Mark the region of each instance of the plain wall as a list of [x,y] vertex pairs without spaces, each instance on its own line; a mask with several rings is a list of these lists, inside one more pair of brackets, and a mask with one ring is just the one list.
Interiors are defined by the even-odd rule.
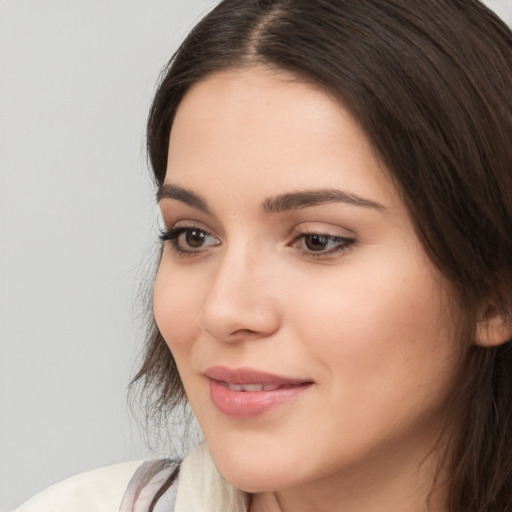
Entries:
[[[151,264],[156,238],[157,215],[144,155],[144,124],[159,70],[191,26],[213,1],[205,0],[6,0],[0,2],[0,512],[5,512],[48,485],[80,471],[124,460],[152,456],[127,408],[126,389],[142,344],[134,303],[137,290]],[[489,0],[488,4],[512,22],[512,0]]]
[[212,0],[5,0],[0,3],[0,479],[0,511],[5,512],[49,484],[88,469],[124,460],[152,456],[127,408],[126,389],[142,342],[134,305],[138,287],[151,263],[157,232],[157,216],[144,151],[144,122],[160,69]]

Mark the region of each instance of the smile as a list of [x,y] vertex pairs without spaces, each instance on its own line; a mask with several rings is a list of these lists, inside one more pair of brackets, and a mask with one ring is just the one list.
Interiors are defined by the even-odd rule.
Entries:
[[293,401],[302,395],[313,386],[313,382],[309,380],[290,378],[271,374],[248,368],[231,369],[219,366],[209,368],[204,374],[208,379],[210,395],[213,404],[221,414],[235,418],[249,418],[261,415],[269,412],[275,408]]
[[283,385],[271,383],[265,384],[238,384],[223,382],[219,382],[224,386],[232,391],[240,392],[241,391],[247,392],[268,391],[273,391],[280,388],[293,387],[291,384]]

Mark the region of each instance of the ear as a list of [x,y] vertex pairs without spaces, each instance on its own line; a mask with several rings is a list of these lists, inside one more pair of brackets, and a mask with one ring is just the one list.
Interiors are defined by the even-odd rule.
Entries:
[[512,316],[509,312],[501,313],[496,306],[488,304],[484,310],[477,323],[476,336],[476,345],[484,347],[494,347],[502,344],[508,341],[512,338]]

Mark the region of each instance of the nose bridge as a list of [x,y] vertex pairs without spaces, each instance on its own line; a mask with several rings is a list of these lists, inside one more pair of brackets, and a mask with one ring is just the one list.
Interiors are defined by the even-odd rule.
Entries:
[[214,337],[222,341],[233,341],[246,336],[268,336],[278,328],[278,316],[272,291],[273,282],[266,257],[247,243],[240,242],[226,249],[220,254],[213,273],[208,293],[205,298],[201,314],[200,322],[204,330]]

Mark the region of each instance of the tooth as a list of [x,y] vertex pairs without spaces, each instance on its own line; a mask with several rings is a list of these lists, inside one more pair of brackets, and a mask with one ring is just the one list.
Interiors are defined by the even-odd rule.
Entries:
[[242,385],[238,384],[233,384],[229,383],[228,386],[230,390],[235,391],[242,391],[243,387]]
[[251,392],[260,391],[263,389],[263,385],[261,384],[244,384],[243,386],[242,384],[242,389],[245,391]]
[[276,384],[263,384],[263,390],[267,391],[271,391],[279,388],[280,386]]

